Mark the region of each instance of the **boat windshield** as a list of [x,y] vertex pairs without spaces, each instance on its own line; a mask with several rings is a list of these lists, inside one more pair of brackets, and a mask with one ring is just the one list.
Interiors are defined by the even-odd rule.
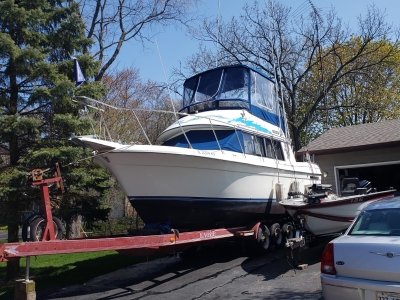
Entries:
[[248,68],[238,67],[237,68],[215,69],[191,78],[185,82],[184,87],[183,108],[193,104],[205,102],[212,100],[240,100],[243,102],[249,102],[249,72]]

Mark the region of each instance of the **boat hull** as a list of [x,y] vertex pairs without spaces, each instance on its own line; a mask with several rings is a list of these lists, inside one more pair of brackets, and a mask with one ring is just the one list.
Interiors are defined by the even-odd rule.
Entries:
[[140,197],[142,198],[129,197],[131,203],[146,224],[157,223],[170,223],[174,228],[195,229],[213,228],[221,226],[235,226],[248,225],[254,222],[271,221],[290,217],[286,212],[283,206],[271,199],[260,199],[256,200],[250,199],[203,198],[163,197]]
[[311,183],[310,174],[299,169],[294,174],[292,165],[274,160],[257,157],[246,157],[240,154],[217,151],[216,152],[160,146],[146,147],[135,146],[129,151],[113,151],[97,157],[96,161],[108,169],[114,174],[125,191],[132,205],[146,224],[158,222],[162,223],[169,222],[173,227],[193,229],[219,226],[246,225],[255,222],[278,219],[288,216],[283,206],[276,201],[275,183],[283,183],[284,189],[282,194],[286,194],[291,183],[295,180],[302,186]]
[[305,228],[311,233],[315,235],[322,235],[341,232],[347,229],[359,212],[367,205],[371,202],[395,196],[393,189],[388,191],[379,192],[363,195],[358,195],[354,196],[337,198],[336,200],[328,201],[317,204],[307,204],[303,202],[290,200],[280,202],[294,219],[304,215],[305,221]]

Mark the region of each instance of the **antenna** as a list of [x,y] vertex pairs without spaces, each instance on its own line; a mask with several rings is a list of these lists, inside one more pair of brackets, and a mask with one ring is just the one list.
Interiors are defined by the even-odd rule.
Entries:
[[[289,134],[285,110],[284,99],[281,79],[282,77],[282,72],[280,75],[278,80],[278,71],[280,71],[280,55],[275,55],[277,56],[276,61],[277,59],[277,67],[275,64],[275,58],[273,63],[275,84],[275,90],[277,101],[277,105],[279,116],[279,125],[280,129],[282,126],[281,122],[283,116],[283,120],[284,124],[283,124],[285,131],[285,137],[289,139]],[[273,33],[272,43],[272,52],[274,53],[276,52],[275,43],[275,26],[273,25],[273,21],[270,21]],[[282,111],[281,111],[278,100],[279,93],[279,89],[280,90],[282,105]],[[272,17],[274,17],[275,5],[273,0],[271,1],[272,9]]]
[[175,108],[172,98],[170,88],[167,77],[166,75],[164,66],[161,55],[156,38],[155,41],[159,56],[163,71],[165,80],[166,82],[167,88],[169,93],[170,99],[174,114],[176,118],[177,119],[178,119]]
[[215,64],[216,62],[216,67],[218,67],[218,53],[219,55],[218,48],[219,39],[220,23],[220,0],[218,0],[218,11],[217,22],[217,26],[216,43],[216,59]]
[[315,16],[315,24],[316,36],[317,42],[320,67],[322,86],[323,99],[324,103],[325,117],[325,121],[323,125],[323,128],[324,132],[328,130],[329,118],[328,109],[327,107],[326,92],[325,80],[324,76],[322,60],[322,51],[321,44],[319,36],[318,20],[322,21],[322,19],[318,11],[311,1],[312,0],[308,0],[314,12]]
[[179,118],[176,112],[173,100],[171,94],[170,88],[163,63],[160,51],[158,45],[156,38],[155,41],[159,56],[163,71],[169,94],[171,103],[176,120],[178,123],[184,136],[185,136],[186,141],[187,141],[190,148],[193,148],[185,132],[181,126],[180,121],[179,123]]

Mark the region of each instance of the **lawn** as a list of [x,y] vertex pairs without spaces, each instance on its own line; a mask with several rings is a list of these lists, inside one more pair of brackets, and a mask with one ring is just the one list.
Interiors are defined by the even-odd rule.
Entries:
[[[79,253],[31,257],[30,262],[30,279],[34,280],[36,284],[36,291],[46,288],[59,288],[70,285],[77,284],[82,284],[90,279],[137,263],[147,261],[146,257],[133,257],[120,255],[115,251],[103,251],[101,252],[95,252]],[[6,263],[0,263],[0,298],[4,297],[7,298],[12,297],[14,288],[12,284],[5,284],[4,280],[6,273]],[[24,278],[25,270],[25,258],[20,259],[21,271],[21,278]]]

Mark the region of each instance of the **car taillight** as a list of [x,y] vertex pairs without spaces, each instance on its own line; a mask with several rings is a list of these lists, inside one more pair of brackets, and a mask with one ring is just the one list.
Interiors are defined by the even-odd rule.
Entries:
[[333,243],[328,243],[324,250],[322,254],[321,265],[321,273],[329,274],[332,275],[336,275],[336,270],[334,264],[334,258],[333,247]]

